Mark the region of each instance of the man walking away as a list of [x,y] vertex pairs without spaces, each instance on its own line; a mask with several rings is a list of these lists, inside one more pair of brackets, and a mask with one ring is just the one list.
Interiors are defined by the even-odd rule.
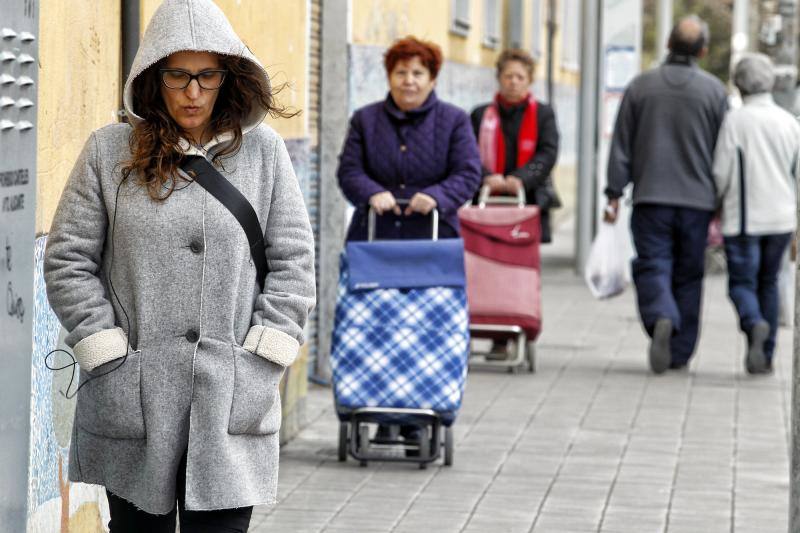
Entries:
[[688,364],[697,342],[707,230],[715,207],[715,190],[712,172],[713,154],[719,130],[727,108],[726,92],[721,82],[700,68],[696,61],[707,52],[709,33],[707,24],[695,15],[680,20],[672,30],[668,43],[670,53],[664,64],[635,78],[625,92],[618,114],[609,158],[606,221],[616,222],[619,200],[628,182],[633,182],[633,209],[631,225],[637,256],[633,262],[633,276],[641,319],[651,341],[648,360],[654,373],[662,373],[668,369],[681,369]]

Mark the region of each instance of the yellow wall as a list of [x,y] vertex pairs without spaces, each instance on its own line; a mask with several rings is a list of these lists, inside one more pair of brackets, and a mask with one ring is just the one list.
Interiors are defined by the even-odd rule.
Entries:
[[[396,39],[409,35],[432,41],[440,45],[446,60],[472,65],[493,68],[497,57],[502,50],[502,46],[491,48],[483,45],[485,14],[485,2],[481,0],[471,0],[470,5],[471,15],[470,20],[471,26],[466,37],[450,32],[451,2],[447,0],[352,0],[352,40],[354,44],[387,47]],[[563,3],[559,0],[556,4],[556,32],[554,36],[555,54],[554,82],[577,86],[579,82],[579,72],[561,68],[561,44],[560,25]],[[539,59],[535,79],[543,79],[546,75],[546,30],[547,8],[545,3],[540,3],[542,25],[538,33],[543,54]],[[533,7],[531,3],[523,2],[523,48],[530,50],[533,32]],[[508,0],[503,0],[501,10],[503,22],[507,22],[509,5]],[[501,43],[505,41],[502,34],[507,24],[501,24]]]
[[461,36],[450,32],[451,2],[446,0],[352,0],[352,43],[362,45],[388,46],[396,39],[409,35],[434,42],[440,46],[444,55],[447,60],[473,65],[492,66],[500,49],[488,48],[482,45],[483,36],[484,6],[482,1],[473,0],[470,4],[470,17],[471,27],[467,36]]
[[409,35],[414,35],[421,39],[432,41],[442,46],[444,54],[447,34],[445,21],[449,11],[449,1],[415,0],[352,0],[351,22],[352,26],[352,42],[355,44],[385,46],[397,39]]
[[[287,82],[291,84],[276,97],[281,104],[303,111],[299,116],[289,119],[266,119],[285,138],[308,137],[307,111],[305,113],[308,76],[308,6],[306,0],[215,0],[216,4],[223,10],[237,33],[265,66],[275,86]],[[140,0],[142,33],[161,0]]]
[[[502,50],[502,45],[495,48],[484,46],[485,1],[481,0],[471,0],[470,5],[470,28],[466,36],[458,35],[450,31],[452,5],[449,0],[352,0],[352,44],[387,47],[396,39],[409,35],[432,41],[441,46],[445,59],[465,64],[493,68],[497,57]],[[554,82],[575,85],[579,84],[579,72],[561,68],[561,42],[560,28],[562,1],[558,0],[556,16],[557,26],[554,38],[555,52]],[[542,80],[546,75],[546,29],[547,7],[545,3],[540,3],[542,25],[538,33],[544,53],[539,59],[535,77]],[[530,50],[533,31],[533,5],[529,2],[523,2],[523,48]],[[503,0],[501,11],[501,44],[506,25],[509,9],[509,0]]]
[[60,0],[42,0],[40,6],[40,59],[38,101],[38,142],[37,165],[38,171],[36,228],[37,234],[48,231],[63,187],[77,156],[91,131],[116,120],[120,90],[119,78],[120,56],[120,0],[104,0],[95,3],[91,9],[76,9],[71,3]]

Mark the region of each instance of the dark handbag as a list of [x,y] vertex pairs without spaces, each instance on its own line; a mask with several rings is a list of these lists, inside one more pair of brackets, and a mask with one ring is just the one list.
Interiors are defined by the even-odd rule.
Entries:
[[257,281],[262,293],[268,272],[268,266],[265,253],[266,246],[258,217],[253,207],[244,195],[212,166],[205,158],[198,156],[191,156],[186,158],[181,167],[183,171],[227,208],[239,222],[247,237],[250,247],[250,251],[257,273]]

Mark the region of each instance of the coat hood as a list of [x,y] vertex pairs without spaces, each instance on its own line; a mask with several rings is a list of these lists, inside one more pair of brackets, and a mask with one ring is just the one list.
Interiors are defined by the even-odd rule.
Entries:
[[[244,58],[255,64],[265,90],[270,92],[270,84],[268,76],[263,66],[244,43],[237,35],[221,9],[210,0],[165,0],[157,9],[146,29],[124,88],[123,99],[125,109],[131,122],[136,123],[143,120],[133,107],[133,80],[151,66],[175,52],[185,51],[212,52],[225,55]],[[268,110],[257,104],[241,124],[243,133],[248,132],[262,122]]]

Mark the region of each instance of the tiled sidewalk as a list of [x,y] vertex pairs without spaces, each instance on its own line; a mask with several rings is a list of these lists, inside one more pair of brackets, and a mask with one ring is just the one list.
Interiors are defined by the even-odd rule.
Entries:
[[463,407],[455,427],[456,449],[453,467],[434,465],[423,471],[410,464],[372,463],[361,469],[355,461],[336,462],[337,424],[329,388],[312,388],[308,402],[310,425],[282,450],[279,505],[255,510],[251,531],[260,533],[341,532],[611,532],[782,532],[787,531],[789,387],[792,331],[781,329],[775,376],[752,378],[743,373],[744,340],[737,331],[734,313],[725,293],[725,277],[707,277],[701,343],[690,370],[654,377],[646,367],[647,342],[636,317],[632,290],[609,302],[595,302],[568,264],[569,235],[563,234],[560,247],[546,249],[543,279],[545,327],[538,344],[537,374],[471,371]]

